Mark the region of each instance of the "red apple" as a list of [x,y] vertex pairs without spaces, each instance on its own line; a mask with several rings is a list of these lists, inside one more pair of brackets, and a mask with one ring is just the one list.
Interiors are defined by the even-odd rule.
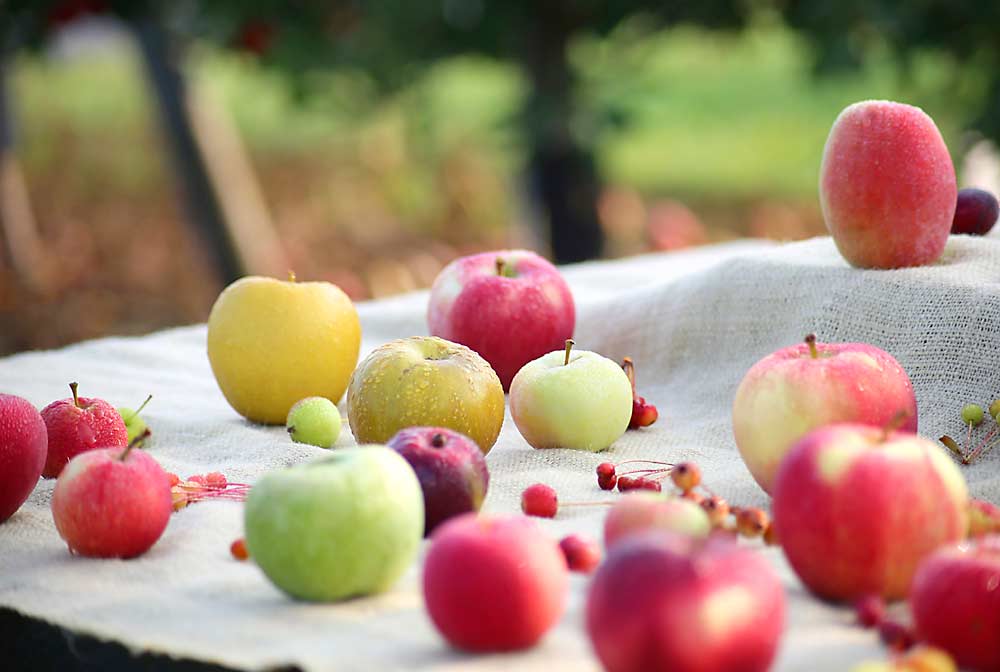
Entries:
[[564,610],[568,592],[568,573],[566,560],[558,544],[547,536],[532,520],[524,516],[504,517],[478,517],[474,514],[466,514],[447,521],[434,534],[424,564],[423,583],[425,604],[431,619],[441,634],[456,648],[472,651],[508,651],[531,647],[549,630]]
[[40,412],[46,426],[48,437],[47,458],[42,474],[46,478],[57,477],[72,458],[81,453],[99,448],[125,448],[128,444],[128,433],[124,422],[115,407],[102,399],[78,397],[76,383],[71,383],[72,397],[51,403]]
[[994,672],[1000,671],[1000,536],[988,536],[962,545],[940,549],[922,563],[914,578],[910,601],[917,633],[921,640],[948,651],[962,668]]
[[424,535],[428,536],[442,521],[460,514],[479,511],[486,495],[489,481],[489,472],[482,452],[472,439],[460,433],[442,427],[414,427],[401,430],[388,441],[387,445],[401,454],[415,471],[421,486],[424,498],[425,522]]
[[931,264],[940,257],[952,226],[957,202],[956,176],[948,149],[932,119],[919,108],[889,101],[864,101],[849,106],[843,110],[834,123],[824,149],[819,188],[824,219],[840,252],[851,265],[864,268],[895,268]]
[[496,370],[505,391],[521,367],[549,352],[562,349],[566,340],[572,337],[575,323],[575,306],[568,286],[556,267],[533,252],[521,250],[505,250],[478,254],[454,260],[440,272],[431,289],[428,313],[430,334],[468,346],[479,354]]
[[36,408],[25,399],[12,395],[0,394],[0,523],[4,522],[17,511],[31,493],[37,483],[46,459],[47,435],[45,423]]
[[774,658],[784,626],[785,597],[778,577],[762,555],[719,534],[703,540],[656,531],[632,537],[615,546],[597,571],[586,600],[586,628],[598,658],[608,672],[647,672],[658,669],[679,672],[766,671]]
[[968,497],[965,481],[957,466],[938,445],[913,433],[888,431],[865,425],[844,423],[817,429],[798,442],[782,463],[775,484],[773,503],[774,525],[784,553],[802,582],[820,598],[847,602],[874,593],[890,600],[906,597],[917,565],[933,550],[963,538],[968,527]]
[[606,548],[610,549],[622,540],[632,535],[653,530],[663,530],[696,537],[707,537],[711,530],[711,523],[708,515],[701,506],[690,500],[655,492],[633,492],[623,497],[613,506],[605,517],[604,528],[604,541]]
[[130,558],[143,554],[159,539],[167,525],[172,511],[171,489],[167,474],[153,458],[143,451],[129,448],[106,448],[82,453],[73,458],[59,476],[52,497],[51,508],[58,532],[67,543],[71,552],[90,557],[107,557]]
[[770,494],[779,464],[794,443],[812,429],[838,422],[855,422],[879,426],[887,424],[899,411],[908,414],[902,429],[915,432],[917,428],[916,400],[910,379],[897,360],[888,353],[874,346],[861,343],[820,343],[810,334],[804,343],[780,349],[757,362],[744,377],[735,395],[732,414],[734,437],[739,451],[751,473],[764,490]]

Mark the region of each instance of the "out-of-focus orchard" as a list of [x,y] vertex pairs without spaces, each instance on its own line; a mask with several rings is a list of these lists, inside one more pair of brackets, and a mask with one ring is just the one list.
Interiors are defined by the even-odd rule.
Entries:
[[[222,39],[191,39],[180,62],[189,92],[188,108],[229,228],[226,234],[271,265],[292,268],[299,278],[332,280],[358,300],[427,287],[443,265],[459,254],[510,245],[552,251],[550,235],[573,236],[573,229],[549,229],[538,175],[528,168],[538,160],[538,121],[524,121],[547,102],[526,65],[488,49],[439,56],[411,68],[397,66],[390,86],[355,58],[295,70],[268,61],[297,35],[278,21],[238,19]],[[817,78],[815,66],[840,48],[809,37],[808,18],[764,10],[742,16],[740,29],[705,28],[687,22],[666,26],[638,12],[599,30],[575,30],[565,52],[572,100],[562,129],[597,178],[596,207],[605,258],[679,248],[747,236],[790,240],[824,233],[815,189],[824,140],[838,111],[855,100],[885,97],[920,105],[937,120],[961,173],[962,157],[980,137],[971,132],[990,90],[984,70],[941,48],[916,46],[900,60],[890,37],[875,35],[852,50],[856,67]],[[98,335],[135,333],[203,320],[222,283],[212,251],[190,220],[157,105],[133,37],[96,2],[68,17],[47,15],[50,28],[36,48],[11,51],[4,65],[5,99],[14,141],[6,161],[17,161],[20,179],[4,181],[3,252],[0,256],[0,353],[54,346]],[[308,43],[295,54],[308,64]]]

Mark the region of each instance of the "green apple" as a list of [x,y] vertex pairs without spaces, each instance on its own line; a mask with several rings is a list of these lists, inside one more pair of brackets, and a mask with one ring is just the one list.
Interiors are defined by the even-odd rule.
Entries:
[[628,378],[619,364],[596,353],[572,349],[573,341],[567,341],[567,350],[551,352],[525,365],[514,377],[510,390],[511,415],[525,440],[535,448],[571,448],[595,452],[606,449],[626,431],[632,414],[632,390]]
[[276,586],[294,598],[312,601],[334,601],[381,592],[390,587],[415,559],[423,535],[424,513],[422,488],[413,470],[402,456],[385,446],[345,447],[320,460],[266,474],[253,486],[246,501],[244,516],[246,544],[251,557]]
[[374,350],[356,369],[348,389],[348,413],[351,429],[359,443],[385,443],[401,429],[417,426],[444,427],[466,435],[474,440],[484,454],[493,446],[499,434],[504,418],[504,393],[498,376],[485,360],[469,348],[437,337],[411,337],[390,342]]
[[308,397],[295,403],[290,410],[286,422],[286,429],[294,442],[308,444],[323,448],[331,448],[340,434],[342,421],[339,410],[333,402],[323,397]]
[[145,432],[148,428],[147,424],[140,414],[153,397],[149,394],[142,404],[137,409],[133,409],[126,407],[121,407],[117,409],[126,427],[128,443],[132,443],[136,438]]

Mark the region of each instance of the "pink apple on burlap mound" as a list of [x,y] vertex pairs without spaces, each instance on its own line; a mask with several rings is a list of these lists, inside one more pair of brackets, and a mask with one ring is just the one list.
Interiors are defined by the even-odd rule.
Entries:
[[882,427],[901,412],[908,416],[900,428],[909,431],[917,431],[917,404],[911,381],[899,362],[887,352],[869,344],[859,343],[819,343],[810,334],[804,343],[783,348],[761,359],[748,371],[737,390],[733,405],[733,427],[736,444],[750,472],[765,491],[770,493],[780,462],[796,441],[813,429],[836,422],[857,422]]
[[774,525],[784,554],[800,579],[814,594],[827,600],[846,601],[877,593],[889,601],[906,597],[913,575],[922,560],[941,546],[956,542],[965,536],[968,524],[968,491],[962,473],[941,446],[915,434],[845,422],[816,429],[796,444],[782,463],[775,482],[773,504]]
[[952,226],[957,200],[957,186],[954,168],[946,145],[932,119],[919,108],[889,101],[864,101],[845,107],[834,123],[824,149],[820,180],[820,202],[826,224],[844,258],[855,267],[887,269],[931,264],[940,257]]
[[523,365],[549,352],[562,349],[566,340],[572,337],[575,324],[575,305],[568,286],[556,267],[533,252],[522,250],[501,250],[464,257],[453,261],[440,272],[431,289],[428,312],[428,323],[431,334],[469,347],[485,359],[497,373],[506,392],[515,374]]
[[36,486],[46,460],[47,448],[47,433],[45,424],[37,409],[25,399],[12,395],[0,394],[0,523],[6,520],[18,510]]

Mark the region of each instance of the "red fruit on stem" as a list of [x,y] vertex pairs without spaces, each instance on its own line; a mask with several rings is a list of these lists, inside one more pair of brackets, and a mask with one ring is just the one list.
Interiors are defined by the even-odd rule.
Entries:
[[599,487],[603,490],[613,490],[617,482],[617,477],[615,465],[609,462],[605,462],[598,465],[596,469]]
[[47,446],[47,432],[45,423],[37,410],[29,401],[13,395],[0,394],[0,524],[16,512],[34,489],[42,472],[46,460]]
[[558,508],[558,499],[556,491],[550,486],[541,483],[537,483],[528,487],[522,492],[521,503],[522,511],[527,515],[539,517],[552,518],[556,515]]
[[957,192],[957,204],[951,229],[952,234],[984,235],[990,231],[995,224],[1000,213],[1000,206],[997,199],[992,193],[977,188],[966,188]]
[[649,478],[641,477],[634,480],[634,489],[649,490],[649,491],[660,492],[662,489],[660,482]]
[[444,522],[434,534],[423,567],[424,604],[435,627],[455,647],[469,651],[509,651],[531,647],[555,624],[565,607],[569,585],[566,561],[558,545],[532,520],[523,516],[491,517],[464,514]]
[[858,599],[854,604],[855,613],[859,624],[865,628],[870,628],[878,626],[883,620],[885,616],[885,603],[881,596],[877,594],[869,594]]
[[700,468],[693,462],[683,462],[674,466],[670,471],[670,476],[673,483],[677,487],[683,492],[688,492],[701,484],[701,475]]
[[591,538],[576,534],[566,536],[560,540],[559,545],[566,559],[568,568],[572,571],[587,574],[591,573],[599,565],[601,558],[601,551],[597,542]]
[[48,442],[46,462],[42,474],[46,478],[57,477],[72,458],[81,453],[100,448],[125,448],[128,443],[128,433],[122,417],[114,406],[101,399],[77,397],[77,383],[71,383],[72,397],[51,403],[40,412],[47,429]]
[[249,558],[249,553],[247,549],[245,540],[244,538],[240,538],[233,541],[230,547],[231,554],[236,560],[244,561]]
[[633,360],[629,357],[625,357],[622,366],[631,384],[633,399],[632,413],[628,428],[631,429],[636,429],[653,424],[658,418],[658,413],[657,408],[643,397],[637,394],[635,382],[635,368]]

